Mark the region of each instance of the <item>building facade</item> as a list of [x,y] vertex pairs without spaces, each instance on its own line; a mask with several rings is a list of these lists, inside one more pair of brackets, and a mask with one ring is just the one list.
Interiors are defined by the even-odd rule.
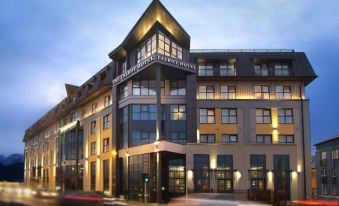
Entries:
[[338,192],[339,186],[337,176],[339,175],[338,171],[339,171],[338,161],[339,143],[339,135],[329,139],[315,144],[316,148],[315,158],[316,174],[316,189],[317,195],[324,196],[338,196]]
[[304,93],[305,88],[316,76],[305,54],[291,50],[190,50],[190,36],[159,1],[155,0],[149,6],[120,45],[109,54],[112,61],[81,86],[66,85],[67,97],[29,128],[25,132],[25,183],[33,188],[42,185],[53,190],[97,190],[113,196],[126,195],[129,199],[159,202],[189,192],[246,194],[251,197],[283,196],[287,199],[301,199],[311,197],[310,151],[309,102]]

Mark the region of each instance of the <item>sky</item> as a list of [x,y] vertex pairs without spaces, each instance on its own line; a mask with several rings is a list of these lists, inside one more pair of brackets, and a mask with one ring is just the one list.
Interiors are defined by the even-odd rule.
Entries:
[[[23,153],[24,147],[22,140],[25,130],[66,96],[65,83],[80,85],[102,68],[109,62],[108,53],[119,45],[152,0],[71,0],[29,0],[1,0],[0,5],[0,124],[0,154]],[[166,7],[191,36],[191,49],[198,49],[250,49],[254,48],[289,49],[305,52],[316,73],[319,77],[306,87],[306,96],[310,99],[311,129],[312,144],[333,136],[339,134],[339,93],[338,89],[339,75],[339,1],[335,0],[318,1],[300,0],[194,0],[161,0]]]

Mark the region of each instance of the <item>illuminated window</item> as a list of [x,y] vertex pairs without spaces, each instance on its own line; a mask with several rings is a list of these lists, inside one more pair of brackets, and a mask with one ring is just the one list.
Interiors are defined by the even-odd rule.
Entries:
[[91,155],[96,155],[96,142],[92,142],[91,145]]
[[222,117],[222,123],[227,124],[236,124],[237,122],[237,109],[221,109]]
[[257,85],[255,86],[254,87],[254,93],[255,99],[268,99],[270,98],[269,91],[269,86],[267,85]]
[[103,138],[103,153],[109,152],[109,138],[105,138],[104,140]]
[[170,120],[186,120],[186,106],[184,105],[170,105]]
[[198,75],[201,76],[213,76],[213,66],[210,64],[199,64],[198,69]]
[[291,109],[279,109],[278,112],[278,122],[281,124],[292,124],[293,122],[293,110]]
[[96,121],[92,121],[91,124],[91,134],[95,134],[96,132]]
[[269,109],[256,109],[256,123],[259,124],[270,124],[271,122],[271,110]]
[[171,80],[170,83],[170,95],[186,95],[186,82],[183,80]]
[[199,94],[199,99],[214,99],[214,86],[210,86],[202,85],[200,86],[199,87],[199,92],[198,90]]
[[294,136],[292,135],[279,135],[279,143],[294,143]]
[[215,143],[215,135],[213,134],[201,134],[200,137],[200,143]]
[[170,46],[171,42],[169,38],[163,34],[161,33],[159,33],[159,37],[158,42],[159,45],[158,49],[158,53],[168,56],[172,56],[170,54],[171,50],[170,52]]
[[107,116],[106,114],[103,118],[103,123],[104,121],[103,128],[104,130],[109,128],[110,126],[110,122],[109,113]]
[[200,109],[200,123],[214,124],[213,123],[215,122],[215,113],[214,109]]
[[175,42],[172,42],[172,51],[171,51],[172,53],[172,57],[180,59],[182,59],[182,47],[178,46]]
[[338,159],[339,155],[338,149],[334,149],[336,150],[332,150],[332,159]]
[[276,98],[279,99],[291,99],[291,87],[289,86],[276,86]]
[[237,135],[229,134],[223,134],[221,137],[221,143],[236,143],[238,142],[238,138]]
[[92,106],[92,114],[96,113],[97,109],[97,103],[93,103]]
[[236,70],[234,64],[221,64],[220,67],[220,76],[236,76]]
[[272,143],[272,135],[257,135],[256,138],[256,142],[259,143],[264,143],[268,144]]
[[268,69],[266,64],[256,64],[254,65],[255,71],[255,75],[258,76],[268,76]]
[[220,88],[221,95],[220,96],[221,99],[235,99],[236,97],[236,88],[237,87],[233,86],[222,85]]
[[111,97],[112,96],[108,95],[106,97],[105,95],[104,102],[104,107],[106,107],[110,105],[111,105]]
[[250,175],[249,173],[250,179],[250,188],[253,190],[265,190],[266,188],[266,156],[264,155],[250,155]]
[[289,76],[289,68],[288,64],[275,64],[274,66],[275,76]]

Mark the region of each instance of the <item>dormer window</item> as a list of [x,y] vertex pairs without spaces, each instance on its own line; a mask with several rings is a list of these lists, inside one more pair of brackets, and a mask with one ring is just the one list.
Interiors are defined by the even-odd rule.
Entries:
[[254,67],[255,71],[255,75],[258,76],[268,76],[268,69],[266,64],[255,64]]
[[275,76],[289,76],[289,68],[288,64],[285,63],[283,64],[278,63],[274,65]]
[[220,76],[236,76],[236,70],[234,64],[228,63],[223,63],[221,64],[220,65]]

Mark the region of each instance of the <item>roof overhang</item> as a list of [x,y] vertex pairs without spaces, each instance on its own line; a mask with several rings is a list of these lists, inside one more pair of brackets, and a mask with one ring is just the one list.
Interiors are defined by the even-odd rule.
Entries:
[[159,0],[154,0],[149,6],[134,26],[127,36],[119,46],[111,52],[109,53],[109,57],[114,60],[124,57],[129,48],[133,47],[137,43],[141,41],[142,39],[153,26],[154,24],[159,23],[166,28],[171,35],[177,40],[180,45],[189,48],[190,42],[190,37],[188,34],[169,12]]

